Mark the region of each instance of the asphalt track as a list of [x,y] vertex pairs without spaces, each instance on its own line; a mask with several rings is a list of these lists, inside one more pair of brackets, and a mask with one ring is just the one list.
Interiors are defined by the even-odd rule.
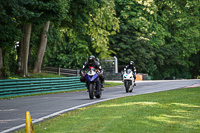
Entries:
[[[90,100],[87,92],[86,91],[55,94],[37,96],[33,96],[23,97],[11,99],[0,99],[0,132],[5,133],[12,132],[21,128],[25,127],[26,119],[26,111],[30,111],[32,122],[35,123],[43,121],[44,119],[54,117],[66,112],[97,103],[113,99],[120,97],[124,97],[126,96],[143,94],[176,89],[187,87],[195,87],[200,86],[200,80],[163,80],[161,81],[146,81],[136,82],[137,84],[132,93],[126,93],[123,85],[114,87],[105,88],[101,97],[103,98]],[[122,81],[117,81],[120,82]]]

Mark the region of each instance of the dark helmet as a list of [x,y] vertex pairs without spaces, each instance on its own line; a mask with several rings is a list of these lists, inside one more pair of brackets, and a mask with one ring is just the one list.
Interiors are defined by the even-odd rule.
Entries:
[[90,57],[89,55],[88,62],[91,66],[95,61],[95,56],[91,55]]
[[134,65],[134,62],[132,61],[130,61],[129,65],[132,66]]

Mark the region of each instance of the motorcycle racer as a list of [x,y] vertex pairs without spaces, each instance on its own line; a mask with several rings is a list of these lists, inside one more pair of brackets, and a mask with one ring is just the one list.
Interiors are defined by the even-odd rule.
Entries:
[[83,65],[83,67],[80,72],[81,77],[80,80],[81,82],[85,82],[85,70],[89,69],[91,67],[95,67],[93,68],[97,69],[98,73],[101,83],[101,88],[104,88],[104,78],[105,80],[103,73],[103,71],[99,62],[95,60],[95,56],[91,55],[90,57],[89,55],[88,61],[84,63],[86,64]]
[[[125,70],[130,69],[134,72],[133,73],[134,79],[136,79],[136,66],[135,68],[134,63],[135,62],[131,61],[130,62],[125,68]],[[136,86],[136,83],[133,84]],[[135,82],[135,81],[134,80],[134,82]]]

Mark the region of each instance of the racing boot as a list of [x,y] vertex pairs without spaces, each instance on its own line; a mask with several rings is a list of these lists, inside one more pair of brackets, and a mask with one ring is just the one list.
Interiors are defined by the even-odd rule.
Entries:
[[136,81],[136,76],[135,75],[137,74],[134,74],[134,86],[136,86],[135,79]]
[[85,84],[86,89],[87,87],[87,92],[89,92],[87,82]]
[[104,89],[104,83],[105,82],[101,81],[101,91],[104,91],[103,87]]

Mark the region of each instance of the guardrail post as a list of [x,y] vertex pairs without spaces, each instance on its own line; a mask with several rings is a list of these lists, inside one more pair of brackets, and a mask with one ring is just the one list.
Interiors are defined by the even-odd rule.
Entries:
[[118,73],[118,63],[117,58],[118,57],[114,56],[115,62],[115,73]]
[[60,77],[60,66],[58,70],[58,74]]
[[77,76],[79,76],[79,70],[77,68]]

